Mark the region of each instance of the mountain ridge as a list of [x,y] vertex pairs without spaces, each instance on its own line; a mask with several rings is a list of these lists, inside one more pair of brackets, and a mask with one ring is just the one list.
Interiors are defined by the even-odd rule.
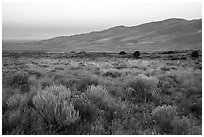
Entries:
[[[125,50],[129,51],[136,50],[169,50],[192,49],[202,49],[202,19],[187,20],[178,18],[171,18],[165,20],[146,23],[135,26],[129,26],[131,27],[121,25],[110,28],[100,31],[94,31],[87,33],[80,34],[69,36],[60,36],[44,40],[31,42],[22,44],[16,44],[16,48],[24,47],[24,49],[36,49],[56,51],[60,50],[67,51],[116,51]],[[3,50],[10,47],[5,45],[4,45]],[[12,45],[9,46],[12,47]]]

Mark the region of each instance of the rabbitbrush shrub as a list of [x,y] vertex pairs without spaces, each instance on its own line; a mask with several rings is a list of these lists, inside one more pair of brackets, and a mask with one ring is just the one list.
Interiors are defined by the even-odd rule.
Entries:
[[46,124],[52,126],[54,126],[54,128],[58,128],[63,126],[67,126],[79,119],[79,114],[74,108],[74,107],[70,101],[71,93],[72,92],[68,89],[60,85],[61,86],[54,86],[48,87],[44,90],[39,92],[38,93],[33,99],[34,106],[35,106],[37,111],[41,116]]
[[[118,105],[113,98],[109,95],[107,90],[104,88],[100,86],[96,86],[92,85],[87,89],[86,94],[90,100],[92,104],[96,105],[101,111],[100,115],[103,117],[104,126],[106,127],[107,132],[109,132],[111,124],[111,123],[115,116],[115,112],[117,111]],[[109,134],[111,133],[107,133]]]
[[106,89],[100,86],[95,86],[93,85],[91,86],[87,89],[86,94],[92,101],[93,103],[94,101],[94,104],[99,106],[100,109],[105,109],[105,110],[111,107],[112,108],[115,104],[113,98],[111,97]]
[[153,118],[157,124],[157,125],[159,132],[167,134],[170,133],[172,133],[173,129],[173,126],[172,121],[175,119],[176,115],[176,107],[172,106],[168,106],[164,105],[163,106],[159,106],[154,109],[152,113]]
[[189,118],[184,116],[180,117],[178,116],[176,107],[174,106],[170,106],[162,105],[164,106],[159,106],[153,110],[152,115],[153,118],[157,124],[158,130],[160,133],[164,134],[181,135],[196,134],[200,134],[200,132],[194,129],[193,128],[193,127],[197,127],[192,119]]
[[149,102],[151,98],[153,93],[151,92],[155,90],[157,85],[158,81],[156,78],[144,76],[145,75],[140,75],[142,76],[139,76],[128,82],[127,87],[128,87],[126,93],[126,95],[128,99],[129,100],[134,103],[140,103]]

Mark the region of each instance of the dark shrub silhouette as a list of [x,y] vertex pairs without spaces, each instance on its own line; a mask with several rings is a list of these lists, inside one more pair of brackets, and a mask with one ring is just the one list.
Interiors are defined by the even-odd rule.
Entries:
[[121,51],[119,54],[119,55],[123,55],[127,53],[125,51]]
[[198,51],[194,51],[191,53],[191,57],[198,58],[199,56],[199,55]]
[[173,54],[177,52],[174,51],[165,51],[160,54]]
[[135,51],[133,54],[133,55],[135,58],[139,58],[140,54],[140,52],[139,51]]
[[81,52],[78,53],[80,54],[86,54],[86,52],[85,51],[81,51]]

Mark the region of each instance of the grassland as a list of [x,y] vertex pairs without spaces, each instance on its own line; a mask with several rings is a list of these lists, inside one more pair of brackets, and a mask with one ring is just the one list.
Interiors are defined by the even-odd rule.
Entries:
[[115,53],[87,53],[83,52],[79,53],[56,53],[34,52],[3,52],[2,65],[3,76],[2,101],[2,134],[26,134],[33,135],[37,134],[70,135],[81,134],[104,135],[127,135],[131,134],[138,135],[157,135],[164,134],[177,135],[181,134],[190,135],[202,134],[202,54],[199,50],[200,57],[196,58],[191,57],[191,51],[172,51],[168,52],[163,52],[141,53],[140,59],[133,58],[131,52],[124,55],[119,55]]

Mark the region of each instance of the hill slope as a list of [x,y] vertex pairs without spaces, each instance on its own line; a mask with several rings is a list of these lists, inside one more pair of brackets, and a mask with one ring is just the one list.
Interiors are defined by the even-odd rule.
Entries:
[[130,27],[122,26],[118,26],[105,30],[70,36],[63,36],[57,37],[50,39],[26,43],[18,43],[14,44],[14,43],[3,42],[3,50],[15,49],[34,50],[38,49],[39,50],[62,51],[119,51],[124,50],[128,51],[137,50],[149,51],[154,50],[172,50],[195,49],[202,49],[202,19],[196,20],[190,20],[190,21],[182,19],[178,19],[172,18],[174,19],[169,19],[162,21],[146,23],[141,25]]

